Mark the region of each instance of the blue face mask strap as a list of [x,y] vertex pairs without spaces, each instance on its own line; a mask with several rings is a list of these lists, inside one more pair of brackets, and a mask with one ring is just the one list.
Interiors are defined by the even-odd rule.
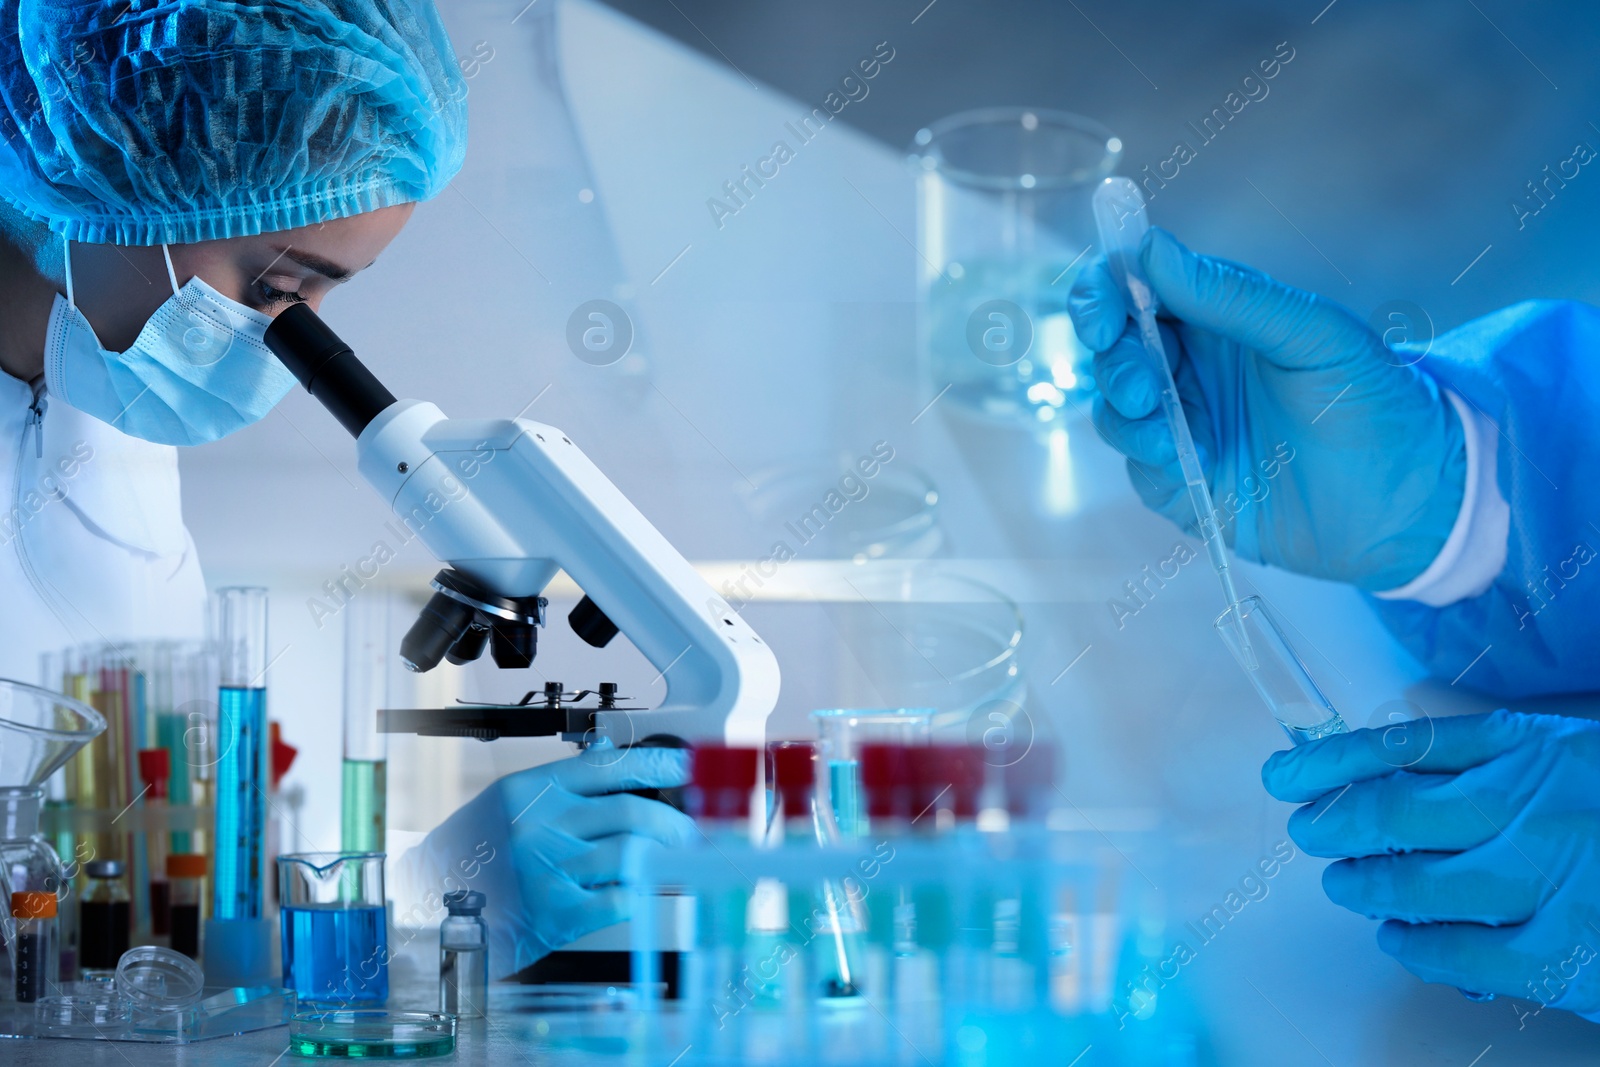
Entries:
[[76,310],[74,298],[74,291],[70,258],[70,240],[63,233],[63,250],[66,296],[71,309]]
[[170,255],[169,246],[163,242],[162,247],[166,268],[173,291],[175,296],[179,295],[179,288],[174,269]]
[[[63,234],[63,256],[66,296],[70,308],[76,310],[70,253],[70,240]],[[163,242],[162,249],[166,268],[175,297],[180,293],[168,245]]]

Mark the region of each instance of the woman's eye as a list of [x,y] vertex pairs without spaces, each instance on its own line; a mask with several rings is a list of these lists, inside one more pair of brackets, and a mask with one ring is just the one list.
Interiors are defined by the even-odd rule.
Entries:
[[261,304],[267,307],[302,302],[305,298],[298,292],[292,292],[279,289],[263,282],[257,282],[254,287],[256,295]]

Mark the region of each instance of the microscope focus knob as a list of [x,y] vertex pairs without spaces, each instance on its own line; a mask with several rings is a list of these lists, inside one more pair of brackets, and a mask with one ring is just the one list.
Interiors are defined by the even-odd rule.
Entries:
[[575,633],[587,643],[596,648],[603,648],[617,635],[619,629],[588,596],[584,596],[569,615],[569,623]]

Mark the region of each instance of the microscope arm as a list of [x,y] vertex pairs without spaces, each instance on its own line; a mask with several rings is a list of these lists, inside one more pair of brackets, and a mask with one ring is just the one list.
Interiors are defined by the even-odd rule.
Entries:
[[559,570],[564,570],[659,672],[667,691],[661,704],[650,711],[598,711],[595,725],[619,746],[655,733],[749,745],[763,742],[766,717],[776,703],[780,675],[773,652],[561,430],[526,419],[451,420],[431,403],[394,399],[308,307],[299,303],[282,312],[267,333],[267,342],[310,392],[356,437],[360,472],[434,555],[486,591],[525,601],[537,598]]

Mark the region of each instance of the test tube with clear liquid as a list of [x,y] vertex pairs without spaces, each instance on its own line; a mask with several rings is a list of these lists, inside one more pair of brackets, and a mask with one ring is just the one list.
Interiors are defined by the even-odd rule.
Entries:
[[1239,642],[1241,628],[1249,642],[1256,668],[1246,672],[1251,683],[1293,743],[1299,745],[1333,734],[1348,732],[1346,724],[1330,700],[1324,695],[1293,648],[1274,614],[1259,596],[1250,596],[1217,617],[1215,628],[1237,658],[1241,657]]

